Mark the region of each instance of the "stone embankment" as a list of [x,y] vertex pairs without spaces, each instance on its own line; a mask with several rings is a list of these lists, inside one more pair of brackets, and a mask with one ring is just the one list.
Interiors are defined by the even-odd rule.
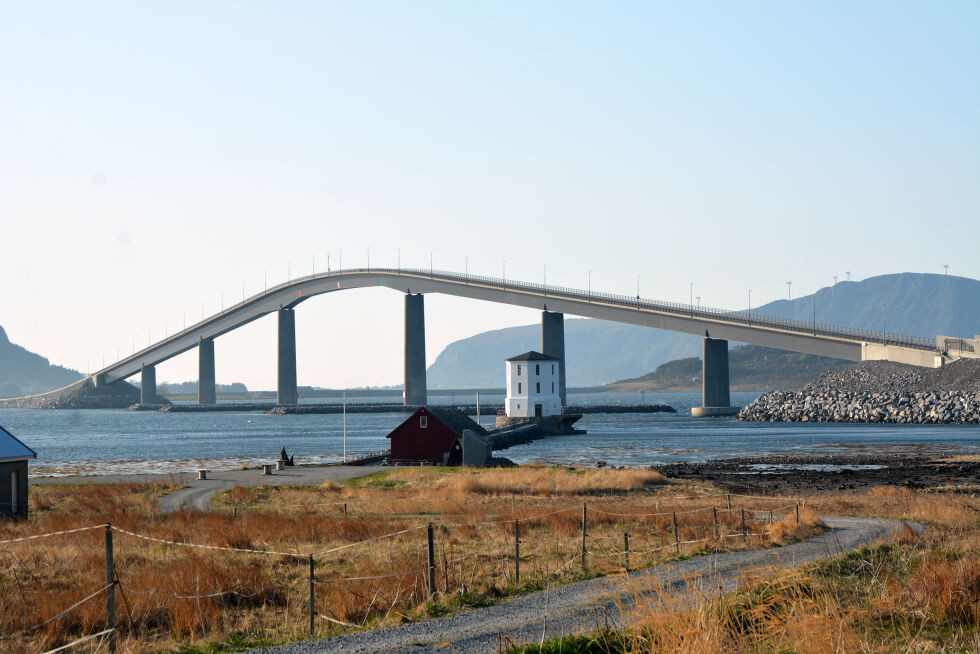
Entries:
[[867,361],[848,368],[823,374],[799,392],[767,392],[740,412],[737,419],[745,421],[788,422],[912,423],[919,424],[980,424],[980,360],[961,360],[938,369],[926,369],[889,362]]
[[[122,379],[97,388],[88,377],[68,387],[37,395],[0,400],[0,408],[49,409],[107,409],[126,408],[140,401],[140,390]],[[169,403],[165,398],[157,397],[160,404]]]

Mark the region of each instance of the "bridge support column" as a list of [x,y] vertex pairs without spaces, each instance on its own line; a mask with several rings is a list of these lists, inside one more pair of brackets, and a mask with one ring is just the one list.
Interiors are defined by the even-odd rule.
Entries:
[[216,404],[215,370],[214,339],[201,339],[199,346],[199,368],[198,401],[200,405],[212,405]]
[[149,365],[143,364],[141,368],[141,385],[140,404],[156,404],[157,392],[155,369],[154,365]]
[[562,407],[567,406],[565,356],[564,321],[564,313],[542,311],[542,354],[559,360],[559,389],[560,403]]
[[700,417],[736,415],[740,408],[730,406],[730,395],[728,353],[728,341],[723,339],[715,339],[705,336],[703,350],[702,391],[702,407],[692,407],[692,416]]
[[420,294],[408,294],[405,298],[405,359],[404,404],[414,406],[427,404],[427,390],[425,348],[424,297]]
[[295,327],[295,312],[291,309],[282,309],[278,312],[278,369],[277,404],[284,405],[294,405],[298,404]]

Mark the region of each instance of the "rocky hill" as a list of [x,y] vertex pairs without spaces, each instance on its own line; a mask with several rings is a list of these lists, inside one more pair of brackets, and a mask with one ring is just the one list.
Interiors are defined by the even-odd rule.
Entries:
[[[825,371],[842,369],[851,366],[851,361],[803,354],[751,345],[732,348],[729,354],[730,385],[732,390],[786,390],[800,388]],[[615,382],[611,387],[622,392],[653,391],[695,391],[701,389],[702,360],[698,356],[662,363],[655,371],[637,378]]]
[[12,397],[40,393],[66,386],[81,379],[83,375],[77,371],[51,364],[47,359],[18,345],[11,343],[5,331],[0,326],[0,397]]

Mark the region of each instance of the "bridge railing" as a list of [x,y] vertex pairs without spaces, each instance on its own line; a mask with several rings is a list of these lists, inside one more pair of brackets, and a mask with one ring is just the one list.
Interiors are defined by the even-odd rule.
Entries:
[[230,314],[251,302],[300,282],[312,281],[338,274],[379,273],[404,274],[441,280],[483,284],[518,292],[530,292],[562,299],[649,310],[685,317],[724,321],[747,326],[789,330],[811,335],[854,340],[926,350],[937,350],[935,339],[876,330],[846,327],[819,322],[781,318],[754,313],[750,310],[735,311],[598,291],[586,290],[480,275],[424,268],[358,268],[332,269],[324,272],[294,277],[246,297],[197,323],[166,337],[155,344],[139,350],[96,373],[102,373],[126,361],[135,360],[162,343],[177,339],[202,325]]
[[396,274],[409,274],[431,278],[492,285],[496,287],[520,292],[527,291],[558,298],[589,302],[600,302],[626,307],[658,311],[679,316],[712,320],[723,320],[748,326],[787,329],[811,335],[841,338],[930,350],[937,349],[934,339],[882,331],[844,327],[820,322],[780,318],[753,313],[749,310],[737,311],[666,301],[661,301],[598,291],[589,291],[567,287],[541,284],[480,275],[465,274],[448,271],[413,268],[357,268],[337,271],[347,273],[382,272]]

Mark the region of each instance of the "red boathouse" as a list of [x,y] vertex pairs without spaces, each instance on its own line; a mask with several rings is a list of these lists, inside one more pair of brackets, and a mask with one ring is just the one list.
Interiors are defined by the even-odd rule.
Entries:
[[389,459],[392,463],[426,463],[440,465],[459,465],[462,461],[462,452],[461,441],[464,430],[470,430],[483,437],[488,432],[456,407],[421,407],[389,434],[391,453]]

